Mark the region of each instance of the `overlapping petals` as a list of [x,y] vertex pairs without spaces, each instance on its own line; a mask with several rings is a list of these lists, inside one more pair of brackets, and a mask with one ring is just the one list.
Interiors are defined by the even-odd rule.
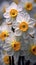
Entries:
[[[21,6],[20,6],[13,2],[6,10],[5,14],[4,12],[4,17],[6,18],[10,18],[10,15],[12,15],[13,15],[12,12],[11,10],[16,10],[16,11],[14,11],[13,13],[15,13],[14,16],[16,13],[16,15],[21,11],[22,11],[22,10]],[[10,14],[10,10],[11,12],[11,14]],[[18,12],[17,14],[16,12],[17,11]],[[13,17],[13,16],[12,16],[12,17]]]
[[[15,28],[15,34],[16,36],[19,36],[23,34],[23,36],[26,35],[26,32],[27,34],[31,34],[31,35],[35,33],[34,24],[35,24],[35,21],[34,20],[30,18],[30,16],[26,13],[23,16],[22,14],[19,14],[19,16],[18,15],[16,21],[17,21],[16,24],[13,25],[14,28]],[[26,26],[28,24],[28,29],[26,28]],[[23,25],[25,25],[25,27],[22,27]],[[21,29],[20,28],[19,26],[21,25]],[[25,24],[26,22],[27,24]],[[22,15],[22,16],[21,15]],[[23,24],[22,23],[23,23]],[[22,28],[23,28],[23,29]],[[22,30],[21,30],[22,29]]]

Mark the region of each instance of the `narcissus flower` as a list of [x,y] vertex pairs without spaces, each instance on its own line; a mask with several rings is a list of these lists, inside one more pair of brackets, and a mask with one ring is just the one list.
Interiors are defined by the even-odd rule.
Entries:
[[36,42],[35,44],[36,40],[34,42],[34,39],[30,38],[26,39],[28,40],[24,40],[24,44],[25,42],[24,47],[24,55],[26,60],[30,60],[31,63],[35,63],[36,61]]
[[18,36],[22,35],[23,32],[23,37],[24,36],[27,37],[24,35],[28,34],[26,35],[31,34],[31,35],[34,34],[35,30],[34,32],[34,22],[35,24],[34,19],[33,21],[27,13],[23,14],[25,15],[19,14],[19,16],[17,16],[17,20],[16,24],[13,25],[13,26],[15,29],[15,33],[13,33],[17,36]]
[[27,10],[28,11],[34,10],[32,9],[35,8],[36,6],[35,1],[36,3],[36,0],[21,0],[21,1],[23,8]]
[[11,45],[13,46],[11,47],[15,50],[13,51],[19,51],[21,46],[20,42],[14,41],[13,41]]
[[[36,27],[36,23],[35,23],[35,20],[31,18],[30,17],[28,13],[26,13],[26,11],[23,11],[24,9],[22,9],[23,7],[21,5],[22,5],[22,3],[23,3],[26,10],[30,11],[30,10],[32,10],[33,7],[33,3],[32,3],[34,1],[32,0],[32,2],[31,2],[31,0],[28,1],[28,0],[22,0],[22,1],[25,1],[21,3],[21,2],[18,5],[16,0],[14,0],[15,1],[15,3],[13,1],[11,5],[9,5],[9,7],[7,8],[7,6],[6,5],[8,5],[8,4],[6,4],[4,2],[5,6],[3,5],[2,11],[3,11],[4,15],[5,18],[7,19],[5,21],[4,23],[2,23],[2,25],[0,26],[0,42],[1,42],[0,49],[1,49],[2,46],[2,51],[3,51],[2,57],[3,56],[3,60],[6,65],[9,65],[9,56],[8,55],[10,55],[10,56],[14,56],[14,62],[15,62],[15,65],[17,64],[18,58],[19,56],[25,56],[25,58],[26,60],[30,60],[33,63],[36,62],[36,37],[35,36],[36,36],[35,27]],[[8,55],[4,55],[5,54],[7,53]],[[0,20],[1,20],[1,17],[0,17]],[[17,18],[15,19],[15,18]],[[35,38],[35,40],[34,39]],[[5,7],[6,6],[6,7]],[[35,17],[36,17],[36,16]],[[35,42],[35,43],[34,42]],[[4,56],[3,56],[4,55]]]
[[9,56],[10,55],[11,55],[15,52],[13,52],[11,44],[12,42],[15,38],[15,37],[13,33],[14,32],[10,32],[9,37],[8,36],[5,40],[5,43],[3,45],[3,50],[7,52]]
[[6,7],[6,12],[4,13],[4,17],[7,18],[15,18],[18,14],[21,10],[22,12],[22,8],[20,6],[13,2],[7,9]]

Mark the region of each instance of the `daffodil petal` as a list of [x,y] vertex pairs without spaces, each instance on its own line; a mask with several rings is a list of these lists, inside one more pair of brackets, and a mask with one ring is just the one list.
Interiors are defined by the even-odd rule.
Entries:
[[[1,28],[3,29],[0,31],[5,31],[9,29],[6,28],[8,27],[4,25],[3,24]],[[5,28],[5,29],[4,30],[4,28]]]
[[15,64],[17,64],[19,55],[20,55],[20,51],[18,51],[14,53],[14,56]]
[[18,29],[19,23],[20,22],[15,22],[17,21],[13,22],[12,27],[16,29],[17,27]]
[[10,21],[10,18],[7,18],[6,21],[6,23]]
[[29,37],[28,34],[28,32],[24,32],[26,33],[23,33],[23,38],[26,39]]
[[4,18],[10,18],[9,12],[7,12],[3,14]]
[[5,41],[5,45],[4,43],[3,48],[5,51],[10,51],[11,49],[10,39],[7,38]]
[[24,19],[23,15],[19,13],[19,14],[16,19],[17,22],[22,23],[20,22],[24,21]]
[[25,13],[24,16],[24,22],[25,20],[28,24],[29,23],[30,17],[28,13]]
[[[30,17],[28,13],[22,12],[23,13],[19,13],[16,20],[18,20],[16,21],[20,23],[24,21],[28,23],[29,23]],[[24,15],[23,16],[23,14],[24,14]]]
[[6,11],[8,12],[12,9],[17,9],[17,5],[14,1],[7,9]]
[[15,30],[15,34],[14,32],[15,36],[21,36],[22,34],[22,33],[18,28],[16,29]]
[[18,11],[19,12],[23,10],[22,6],[18,5],[17,9]]
[[35,22],[35,20],[31,18],[30,17],[29,24],[28,22],[29,26],[34,26]]
[[35,30],[34,27],[29,27],[28,33],[32,35],[33,34],[35,34]]

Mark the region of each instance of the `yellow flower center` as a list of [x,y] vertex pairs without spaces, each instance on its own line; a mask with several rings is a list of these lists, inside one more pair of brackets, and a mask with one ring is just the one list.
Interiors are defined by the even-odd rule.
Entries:
[[3,60],[5,64],[9,64],[9,56],[5,56],[3,59]]
[[14,18],[17,16],[18,12],[17,10],[13,9],[11,9],[10,12],[10,16]]
[[35,45],[31,47],[31,51],[35,56],[36,54],[36,46]]
[[11,47],[15,50],[13,51],[19,51],[21,46],[20,43],[21,42],[13,41],[11,45],[13,46]]
[[28,11],[32,10],[32,3],[26,3],[25,6],[26,10],[28,10]]
[[26,22],[22,22],[21,24],[20,22],[19,28],[21,31],[26,32],[28,29],[28,24]]
[[9,35],[8,31],[4,31],[0,34],[0,38],[4,41],[6,37],[10,36]]

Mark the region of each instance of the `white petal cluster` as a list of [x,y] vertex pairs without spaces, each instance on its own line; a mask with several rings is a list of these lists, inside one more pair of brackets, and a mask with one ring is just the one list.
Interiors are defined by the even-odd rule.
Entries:
[[[33,63],[33,62],[36,62],[36,56],[34,54],[32,54],[32,52],[30,50],[31,49],[31,46],[35,45],[36,46],[36,20],[31,18],[29,14],[27,13],[26,10],[24,9],[23,4],[25,5],[26,2],[32,2],[33,6],[36,6],[33,4],[33,0],[32,1],[31,0],[28,1],[28,0],[21,0],[21,3],[17,4],[14,2],[11,3],[10,6],[8,2],[5,2],[2,4],[2,8],[1,10],[3,14],[4,20],[3,23],[0,25],[0,48],[3,51],[1,52],[2,53],[2,60],[3,60],[3,59],[6,55],[14,56],[14,59],[15,59],[15,65],[17,63],[18,60],[18,57],[21,55],[23,56],[24,55],[26,60],[30,60]],[[20,50],[17,51],[15,51],[16,49],[18,49],[18,47],[15,47],[15,45],[16,43],[15,43],[15,40],[16,42],[20,42],[20,45],[21,45]],[[17,16],[15,18],[10,16],[10,11],[11,11],[11,15],[12,15],[12,10],[15,12],[15,15],[16,15],[16,12],[14,10],[16,10],[18,13]],[[3,13],[2,9],[4,8],[5,5],[5,9],[7,10]],[[13,41],[14,41],[15,44],[13,45],[13,47],[12,47]],[[6,31],[8,32],[9,35],[8,37]],[[25,24],[22,24],[22,23],[25,23]],[[25,25],[25,27],[23,25]],[[4,34],[6,34],[5,36]],[[13,16],[14,16],[14,13]],[[19,26],[21,26],[19,27]],[[23,29],[21,30],[21,29]],[[19,46],[17,45],[17,46]],[[14,47],[14,49],[13,48]],[[21,6],[22,5],[22,6]],[[26,30],[27,29],[27,30]],[[7,36],[7,37],[6,37]],[[14,50],[15,49],[15,50]],[[2,61],[3,62],[3,61]]]

